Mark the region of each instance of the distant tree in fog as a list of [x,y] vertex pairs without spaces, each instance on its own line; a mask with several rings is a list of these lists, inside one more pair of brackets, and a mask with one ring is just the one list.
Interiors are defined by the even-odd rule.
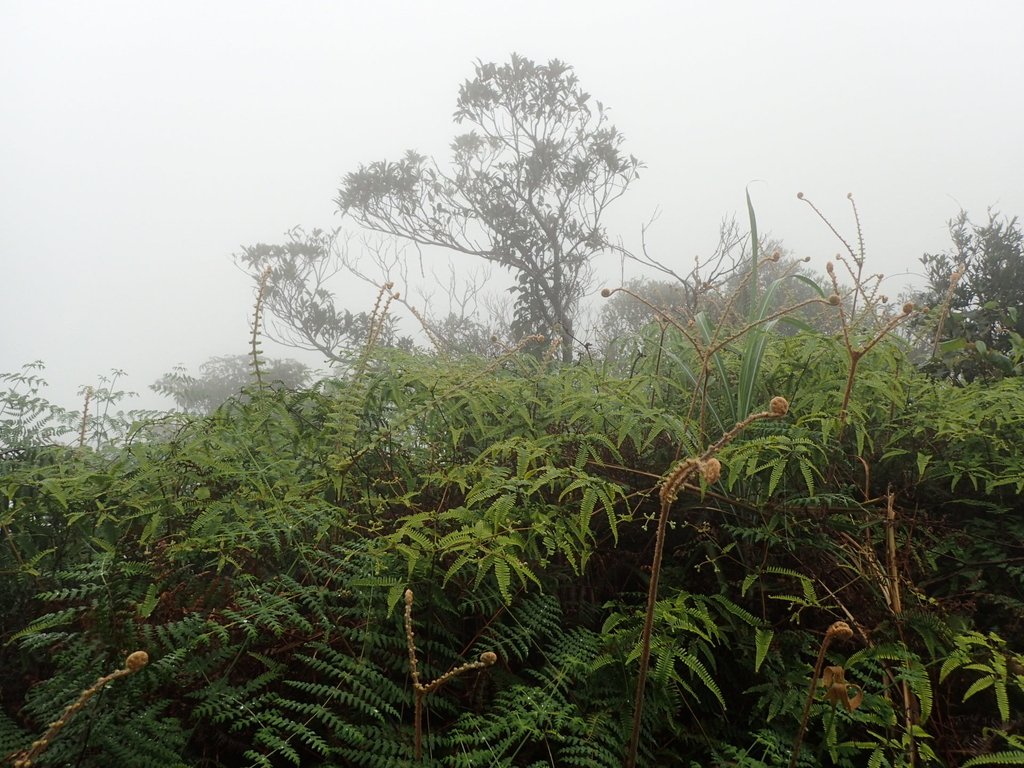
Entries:
[[953,248],[937,254],[924,254],[921,259],[928,279],[928,287],[915,296],[915,302],[931,310],[917,323],[931,340],[932,370],[939,374],[966,381],[1024,374],[1024,229],[1017,217],[1007,217],[989,210],[987,223],[975,224],[964,210],[948,224]]
[[[254,382],[250,355],[232,355],[211,358],[202,364],[197,375],[192,375],[183,367],[176,367],[149,387],[156,392],[172,398],[179,409],[188,413],[208,414],[232,397],[244,397],[244,390]],[[311,373],[307,366],[297,361],[288,359],[283,360],[263,359],[260,364],[261,376],[264,382],[271,386],[281,386],[291,389],[303,387],[310,382]]]
[[605,212],[638,175],[639,160],[622,152],[623,136],[609,123],[605,107],[582,90],[571,67],[554,59],[544,66],[514,54],[508,64],[479,63],[459,92],[454,121],[473,127],[452,141],[451,171],[411,150],[399,162],[377,161],[345,176],[336,203],[364,227],[424,245],[442,246],[505,266],[516,274],[513,332],[522,335],[536,333],[553,334],[561,339],[563,360],[572,360],[578,303],[590,285],[592,257],[611,246],[603,222]]
[[[257,244],[245,247],[234,259],[257,284],[267,275],[263,301],[264,312],[269,315],[263,330],[269,338],[284,345],[321,353],[327,361],[343,362],[350,350],[365,343],[370,330],[370,315],[366,312],[355,313],[337,307],[328,283],[336,274],[350,269],[342,245],[338,241],[338,232],[315,229],[309,232],[297,227],[286,233],[285,242],[278,244]],[[386,314],[376,337],[378,345],[409,347],[412,341],[397,337],[394,319]]]

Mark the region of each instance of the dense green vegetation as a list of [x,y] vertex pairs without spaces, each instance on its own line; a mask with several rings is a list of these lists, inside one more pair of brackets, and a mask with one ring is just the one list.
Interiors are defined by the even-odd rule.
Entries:
[[[424,751],[438,765],[620,765],[627,745],[661,476],[681,457],[697,456],[733,424],[745,374],[740,351],[756,329],[726,342],[700,371],[708,346],[688,328],[650,326],[636,361],[563,364],[518,354],[462,361],[393,351],[370,356],[349,376],[302,390],[255,389],[206,417],[167,416],[100,447],[13,444],[3,455],[3,698],[0,750],[21,749],[99,676],[120,666],[128,651],[147,650],[150,666],[101,692],[36,761],[37,765],[399,765],[413,762],[413,717],[402,595],[412,588],[420,669],[426,680],[490,651],[498,663],[461,675],[425,698]],[[853,639],[831,644],[825,657],[864,698],[853,712],[815,695],[803,738],[800,765],[982,765],[977,756],[1003,754],[1009,765],[1024,760],[1018,712],[1024,694],[1022,524],[1024,389],[1017,377],[959,386],[932,378],[909,364],[904,343],[887,334],[862,357],[843,418],[850,357],[842,337],[808,332],[792,337],[768,336],[748,398],[754,411],[781,395],[792,404],[785,418],[755,422],[720,452],[721,478],[685,486],[671,510],[653,627],[652,656],[640,744],[641,764],[785,765],[796,737],[818,648],[832,622],[847,621]]]
[[[640,283],[605,292],[618,324],[600,353],[581,346],[566,321],[578,297],[564,292],[546,306],[525,280],[517,319],[557,343],[533,335],[486,356],[392,345],[386,286],[335,376],[293,389],[261,362],[258,320],[268,305],[279,319],[290,312],[314,339],[352,335],[353,319],[273,266],[307,251],[261,250],[252,379],[245,392],[217,407],[189,393],[185,374],[164,381],[181,403],[212,412],[150,414],[133,422],[112,414],[114,387],[91,392],[79,417],[49,405],[34,369],[4,376],[0,394],[0,752],[18,766],[961,766],[1024,765],[1024,381],[1011,331],[1018,307],[987,307],[996,322],[938,284],[935,310],[891,305],[863,278],[863,248],[830,265],[825,277],[787,267],[760,250],[754,214],[742,268],[692,287],[677,307],[644,293]],[[950,329],[985,321],[991,338],[1007,342],[968,375],[950,355],[987,354],[997,344],[958,346]],[[565,69],[544,70],[564,87]]]

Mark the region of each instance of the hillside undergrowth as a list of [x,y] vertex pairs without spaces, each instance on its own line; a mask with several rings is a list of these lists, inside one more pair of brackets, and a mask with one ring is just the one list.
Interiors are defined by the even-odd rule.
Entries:
[[[888,318],[871,327],[775,336],[765,310],[728,329],[680,317],[637,340],[643,352],[627,366],[602,361],[566,365],[512,352],[492,359],[441,360],[428,355],[371,350],[356,374],[297,391],[258,387],[206,417],[169,417],[139,425],[105,446],[57,446],[16,431],[0,457],[0,654],[0,754],[23,752],[87,688],[138,649],[149,654],[150,664],[98,693],[31,764],[39,766],[564,766],[619,766],[627,758],[638,678],[647,675],[637,746],[638,765],[891,766],[1024,764],[1020,711],[1024,691],[1024,509],[1024,393],[1019,378],[960,386],[919,373]],[[772,397],[788,400],[788,412],[750,423],[679,484],[666,513],[657,588],[649,593],[664,476],[683,459],[696,459],[750,413],[766,410]],[[414,659],[424,682],[492,654],[424,695],[413,684],[403,594],[415,593]],[[839,621],[849,633],[826,634]]]

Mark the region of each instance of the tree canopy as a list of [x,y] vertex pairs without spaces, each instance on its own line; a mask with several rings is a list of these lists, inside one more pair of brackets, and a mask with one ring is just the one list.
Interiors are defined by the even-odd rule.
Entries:
[[561,340],[563,359],[572,359],[577,305],[590,285],[591,257],[611,246],[603,221],[608,207],[625,192],[638,173],[640,161],[622,151],[623,137],[609,122],[606,107],[582,89],[571,67],[555,59],[544,65],[514,54],[508,64],[477,63],[475,76],[460,87],[454,119],[472,130],[454,137],[449,171],[413,150],[399,160],[369,163],[346,175],[336,201],[342,211],[367,228],[430,246],[439,246],[479,257],[513,270],[516,277],[513,331],[521,334],[550,333]]
[[948,223],[953,247],[945,252],[924,255],[921,260],[926,270],[928,285],[920,297],[921,302],[934,307],[932,314],[936,329],[933,348],[933,369],[962,380],[1020,374],[1024,371],[1024,230],[1016,217],[1006,217],[990,209],[987,222],[981,224],[973,223],[965,210]]
[[[344,362],[352,349],[364,345],[371,333],[371,314],[337,307],[330,283],[332,278],[348,269],[339,239],[339,231],[317,229],[307,232],[299,226],[286,232],[284,243],[273,244],[260,243],[245,247],[235,257],[236,262],[248,273],[257,287],[262,308],[271,315],[270,323],[263,323],[261,330],[269,338],[283,345],[321,353],[327,361]],[[394,318],[385,314],[379,320],[380,326],[373,329],[379,342],[386,346],[411,346],[411,340],[398,337]]]
[[[202,364],[197,375],[192,375],[183,367],[177,367],[165,374],[151,386],[154,391],[172,398],[176,406],[182,411],[197,414],[209,414],[230,398],[245,397],[245,390],[253,384],[252,358],[248,355],[229,355],[211,358]],[[309,384],[313,378],[308,366],[294,360],[265,359],[260,362],[261,378],[270,385],[296,389]]]

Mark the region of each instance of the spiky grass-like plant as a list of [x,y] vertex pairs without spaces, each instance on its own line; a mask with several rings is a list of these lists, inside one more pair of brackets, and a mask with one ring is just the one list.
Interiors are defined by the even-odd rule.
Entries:
[[[670,326],[678,332],[696,352],[697,366],[691,367],[677,360],[693,390],[687,415],[698,420],[703,434],[706,413],[710,412],[714,420],[713,429],[725,431],[748,415],[754,406],[763,362],[770,339],[770,332],[778,322],[812,305],[836,305],[819,286],[794,272],[797,262],[760,292],[758,282],[760,268],[781,258],[777,251],[765,256],[761,254],[755,211],[748,192],[746,198],[751,236],[751,250],[749,266],[736,288],[726,299],[721,311],[723,318],[730,318],[736,321],[715,323],[703,310],[685,322],[626,287],[601,290],[604,299],[622,292],[652,310],[664,332]],[[775,294],[789,277],[814,287],[816,296],[772,310]],[[741,364],[736,376],[731,375],[726,350],[734,345]],[[715,386],[727,388],[717,400],[721,413],[713,406],[709,390],[712,380],[717,382]],[[662,350],[659,343],[655,373],[660,369]]]

